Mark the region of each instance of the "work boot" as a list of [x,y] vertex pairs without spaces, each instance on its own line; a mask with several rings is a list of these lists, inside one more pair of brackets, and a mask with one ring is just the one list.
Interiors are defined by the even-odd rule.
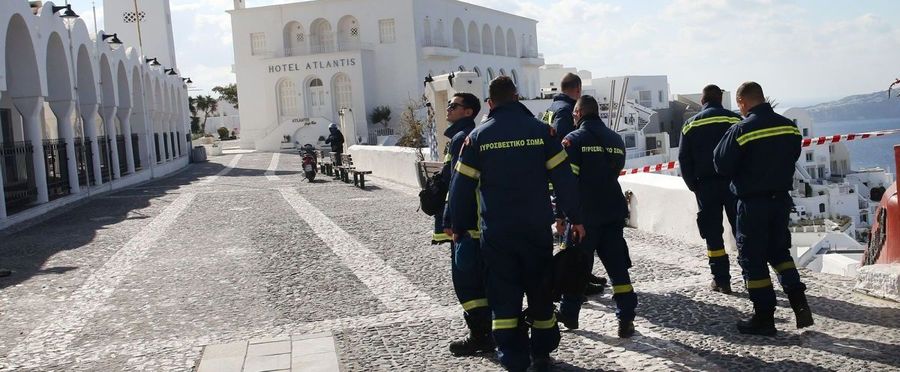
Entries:
[[604,277],[599,277],[595,275],[591,274],[589,279],[589,283],[594,284],[601,286],[606,286],[608,282],[606,278]]
[[763,314],[757,312],[749,320],[742,320],[737,322],[737,328],[740,333],[745,334],[769,336],[773,336],[777,333],[774,322],[774,313],[770,312]]
[[494,341],[490,334],[476,334],[472,333],[464,339],[456,341],[450,343],[449,348],[450,352],[455,356],[472,356],[481,353],[488,353],[496,351]]
[[732,289],[730,283],[726,282],[721,284],[716,282],[717,281],[712,281],[711,286],[710,284],[710,289],[715,292],[719,292],[727,295],[728,294],[732,294]]
[[12,274],[11,270],[7,269],[4,269],[0,268],[0,277],[6,277],[11,275]]
[[635,329],[633,321],[619,320],[618,329],[618,338],[629,338],[634,335]]
[[532,357],[532,363],[530,371],[539,372],[552,371],[552,359],[548,356],[543,357]]
[[789,301],[796,317],[796,325],[798,329],[812,326],[814,323],[813,317],[804,292],[800,291],[788,294]]
[[605,286],[592,283],[588,283],[585,288],[584,293],[585,296],[588,296],[601,295],[604,291]]
[[579,328],[578,319],[571,319],[564,315],[558,311],[556,311],[556,318],[558,322],[563,324],[568,330],[574,330]]

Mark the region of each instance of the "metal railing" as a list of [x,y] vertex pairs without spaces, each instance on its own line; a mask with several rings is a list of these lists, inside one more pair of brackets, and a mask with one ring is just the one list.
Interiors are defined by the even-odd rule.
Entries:
[[93,157],[93,151],[91,146],[91,142],[89,139],[85,141],[83,138],[78,137],[73,140],[75,151],[76,166],[78,173],[79,186],[95,185],[94,172],[92,159]]
[[124,135],[116,135],[116,147],[118,155],[119,161],[119,167],[120,175],[128,174],[128,171],[126,155],[126,140]]
[[368,135],[368,144],[378,144],[378,136],[387,136],[399,134],[392,128],[369,128]]
[[7,214],[11,215],[26,209],[33,203],[37,201],[37,189],[34,176],[33,157],[33,147],[30,142],[22,141],[18,142],[7,142],[0,145],[0,168],[3,172],[3,188]]
[[435,47],[448,48],[449,44],[447,40],[443,39],[434,38],[431,40],[426,39],[423,44],[424,47]]
[[176,134],[174,138],[178,139],[177,144],[177,148],[179,156],[180,157],[184,156],[187,154],[186,153],[182,151],[182,141],[180,140],[182,137],[180,132],[176,132]]
[[163,143],[165,159],[168,161],[170,159],[169,146],[169,136],[165,133],[162,134],[163,139]]
[[177,152],[176,151],[176,142],[175,133],[173,132],[169,132],[170,142],[172,154],[172,159],[174,159],[178,157],[179,156]]
[[100,156],[100,161],[101,183],[108,183],[112,178],[111,160],[112,154],[111,143],[111,139],[106,136],[97,136],[98,149]]
[[68,176],[68,155],[66,149],[66,144],[63,140],[57,139],[43,140],[44,161],[47,179],[48,196],[50,200],[71,194],[71,189]]
[[154,142],[156,158],[156,162],[159,163],[157,164],[162,163],[162,159],[160,150],[159,133],[154,133]]
[[142,169],[141,164],[140,150],[139,143],[139,138],[137,134],[131,134],[132,147],[133,153],[134,165],[136,171]]

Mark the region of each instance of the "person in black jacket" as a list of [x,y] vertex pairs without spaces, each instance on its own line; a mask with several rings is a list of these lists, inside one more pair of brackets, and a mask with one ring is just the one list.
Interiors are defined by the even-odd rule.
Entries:
[[573,111],[576,101],[582,94],[582,80],[577,74],[569,73],[562,78],[560,85],[561,93],[557,94],[553,97],[553,101],[547,112],[547,121],[554,129],[555,135],[560,141],[575,129],[575,123],[573,117]]
[[729,258],[726,252],[723,237],[723,209],[733,232],[735,231],[736,200],[729,187],[730,180],[716,172],[713,162],[713,151],[729,128],[742,120],[741,116],[722,107],[722,91],[717,85],[707,85],[703,90],[701,101],[703,105],[702,110],[683,124],[679,155],[679,162],[683,179],[688,188],[695,194],[698,206],[697,223],[701,237],[706,240],[708,261],[713,277],[711,290],[727,294],[732,293],[729,268]]
[[335,123],[331,123],[328,128],[329,128],[330,134],[325,141],[326,144],[330,144],[332,153],[335,153],[335,158],[336,166],[341,166],[341,158],[340,156],[343,152],[343,146],[345,141],[343,135]]
[[[633,289],[628,270],[632,265],[624,235],[625,220],[627,213],[627,204],[618,181],[619,175],[625,164],[626,150],[621,136],[608,128],[600,118],[598,101],[590,96],[583,96],[576,103],[574,113],[579,128],[567,135],[562,142],[570,160],[571,169],[577,180],[580,209],[586,236],[582,242],[572,239],[567,228],[566,249],[576,249],[588,263],[587,267],[592,267],[594,251],[598,255],[608,274],[612,285],[619,323],[618,336],[624,339],[634,334],[634,322],[637,297]],[[558,319],[568,328],[577,329],[579,311],[584,299],[579,293],[563,293]]]
[[730,128],[714,151],[714,164],[717,172],[731,179],[731,188],[737,198],[737,233],[738,259],[749,295],[754,307],[754,315],[748,320],[738,321],[737,328],[740,333],[772,336],[776,333],[774,318],[776,298],[768,266],[774,269],[795,313],[797,328],[813,326],[813,318],[805,294],[806,286],[802,281],[790,252],[791,236],[789,229],[789,214],[793,205],[789,191],[793,189],[793,178],[796,162],[800,156],[802,135],[793,121],[776,113],[766,101],[761,86],[754,82],[746,82],[737,89],[737,104],[746,119]]
[[[485,352],[493,352],[495,347],[491,332],[491,314],[485,290],[483,260],[480,253],[480,232],[477,228],[469,231],[466,237],[460,239],[456,242],[452,242],[451,218],[452,212],[449,205],[445,205],[444,211],[435,215],[435,233],[432,239],[432,244],[439,244],[443,242],[451,242],[451,274],[454,290],[464,311],[463,315],[470,332],[468,337],[451,343],[449,347],[451,353],[457,356],[467,356]],[[443,134],[450,139],[446,150],[444,166],[441,172],[442,180],[447,188],[455,174],[454,168],[458,160],[465,139],[475,127],[474,119],[481,110],[480,100],[472,93],[456,93],[447,108],[446,120],[451,124]]]

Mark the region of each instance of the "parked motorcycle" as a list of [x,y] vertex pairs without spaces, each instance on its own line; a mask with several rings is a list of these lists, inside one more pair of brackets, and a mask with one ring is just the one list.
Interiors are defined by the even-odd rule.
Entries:
[[300,151],[302,158],[302,165],[305,178],[310,182],[314,181],[317,171],[317,164],[316,155],[314,147],[310,144],[306,144],[301,147]]

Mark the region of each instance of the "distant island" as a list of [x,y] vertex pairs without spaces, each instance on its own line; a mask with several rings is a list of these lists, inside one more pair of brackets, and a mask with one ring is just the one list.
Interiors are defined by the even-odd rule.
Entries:
[[892,96],[889,100],[887,91],[881,91],[873,93],[849,96],[838,100],[807,107],[814,120],[822,122],[839,121],[884,119],[891,118],[900,118],[900,98],[896,97],[900,91],[894,90]]

